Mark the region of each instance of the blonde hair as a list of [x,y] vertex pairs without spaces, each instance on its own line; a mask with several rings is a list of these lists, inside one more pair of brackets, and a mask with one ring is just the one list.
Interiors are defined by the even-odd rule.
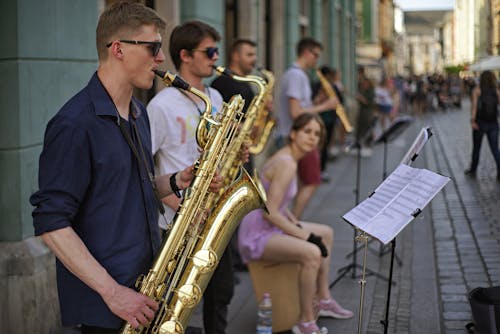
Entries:
[[165,21],[152,9],[140,3],[126,0],[116,2],[104,11],[100,16],[96,30],[96,46],[99,60],[104,60],[107,58],[106,45],[116,39],[125,38],[139,31],[140,28],[145,25],[155,25],[161,33],[166,27]]

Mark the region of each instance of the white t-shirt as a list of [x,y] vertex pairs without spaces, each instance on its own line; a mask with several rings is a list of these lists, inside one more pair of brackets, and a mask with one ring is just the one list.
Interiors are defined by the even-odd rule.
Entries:
[[[168,87],[158,93],[150,102],[147,107],[148,116],[150,121],[152,141],[152,153],[154,157],[155,165],[155,175],[169,174],[183,169],[193,164],[200,157],[200,151],[196,139],[196,132],[201,113],[206,109],[204,103],[200,101],[195,105],[196,102],[176,88]],[[214,114],[221,110],[223,101],[221,95],[214,88],[206,87],[206,93],[209,97],[212,103],[212,113]],[[176,211],[165,205],[165,217],[169,223],[172,221]],[[160,216],[159,223],[160,227],[166,228],[165,219]]]
[[384,87],[378,86],[375,89],[375,102],[377,105],[388,106],[392,105],[393,103],[392,98],[388,89]]
[[293,64],[283,75],[281,81],[281,89],[279,97],[280,106],[278,114],[278,134],[283,137],[288,137],[291,128],[293,123],[289,108],[289,99],[294,98],[300,101],[300,107],[305,108],[312,106],[312,91],[310,81],[305,71],[296,64]]

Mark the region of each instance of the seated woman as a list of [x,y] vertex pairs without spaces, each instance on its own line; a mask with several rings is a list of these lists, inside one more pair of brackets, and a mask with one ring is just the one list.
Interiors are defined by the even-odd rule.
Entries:
[[[261,174],[262,185],[266,188],[268,198],[267,203],[269,215],[262,210],[254,210],[243,219],[239,229],[239,248],[243,261],[262,260],[281,262],[298,262],[300,266],[299,280],[300,308],[300,314],[299,323],[293,327],[293,334],[319,334],[320,331],[316,323],[316,315],[344,319],[351,318],[354,313],[343,308],[332,298],[328,284],[331,248],[333,241],[333,231],[331,227],[321,224],[299,221],[291,213],[288,208],[297,191],[296,171],[298,162],[304,155],[317,147],[324,137],[324,127],[320,117],[316,114],[306,113],[301,115],[294,121],[289,136],[289,143],[270,158],[263,167]],[[320,297],[319,302],[315,311],[314,301],[316,296]]]

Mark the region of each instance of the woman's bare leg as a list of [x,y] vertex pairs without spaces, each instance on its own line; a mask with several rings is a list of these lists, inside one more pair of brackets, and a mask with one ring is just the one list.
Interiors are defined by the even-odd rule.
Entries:
[[334,233],[332,228],[326,225],[322,224],[306,222],[301,222],[301,224],[305,230],[309,231],[321,237],[323,242],[328,250],[328,256],[322,259],[317,279],[317,292],[320,299],[327,299],[331,298],[331,295],[329,287],[329,274],[333,242]]
[[317,283],[318,275],[322,260],[319,248],[313,244],[301,239],[287,235],[275,234],[268,241],[265,247],[263,255],[261,259],[264,260],[280,262],[296,262],[300,263],[299,282],[300,310],[300,321],[315,321],[315,316],[313,306],[313,300],[317,292]]

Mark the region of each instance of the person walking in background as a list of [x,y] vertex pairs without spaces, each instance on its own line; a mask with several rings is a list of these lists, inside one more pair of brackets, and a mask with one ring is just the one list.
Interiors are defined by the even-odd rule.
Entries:
[[270,157],[263,167],[260,174],[262,183],[267,193],[267,206],[269,214],[260,209],[252,211],[243,219],[238,233],[240,252],[244,261],[264,260],[282,262],[296,262],[300,264],[299,282],[300,308],[299,322],[293,329],[294,334],[320,334],[319,328],[316,323],[316,313],[314,309],[314,297],[319,296],[319,315],[341,319],[351,318],[353,313],[339,305],[332,297],[328,284],[333,238],[333,229],[326,225],[301,221],[298,217],[291,213],[288,208],[297,192],[297,179],[298,161],[308,153],[320,146],[325,134],[324,127],[320,117],[316,114],[310,113],[303,113],[294,120],[290,132],[288,144]]
[[[333,98],[329,98],[319,104],[313,104],[312,99],[312,92],[310,80],[306,71],[316,67],[318,61],[322,50],[322,44],[312,38],[307,37],[300,40],[297,45],[297,57],[295,62],[284,74],[281,81],[280,96],[280,108],[278,114],[278,147],[282,147],[285,143],[292,125],[294,119],[305,112],[318,113],[336,108],[337,100]],[[321,183],[320,156],[319,150],[315,149],[308,153],[299,163],[299,176],[301,181],[293,210],[296,217],[300,218],[307,205],[317,188]]]
[[147,273],[161,244],[158,216],[159,202],[157,197],[172,193],[171,185],[183,189],[189,186],[193,176],[191,166],[182,171],[152,178],[152,167],[150,124],[144,106],[132,96],[134,88],[149,89],[153,86],[154,71],[165,58],[161,48],[161,33],[167,23],[152,10],[139,3],[119,1],[101,13],[96,30],[96,41],[99,64],[88,85],[68,101],[47,125],[39,166],[39,190],[31,196],[30,201],[35,208],[33,212],[35,235],[40,236],[57,257],[56,268],[62,325],[67,326],[81,325],[82,333],[117,333],[126,320],[134,328],[148,325],[159,306],[156,301],[134,290],[134,284],[139,276]]
[[375,91],[375,103],[377,107],[380,116],[381,122],[382,131],[386,131],[386,126],[388,126],[388,121],[390,124],[390,115],[392,111],[393,107],[393,99],[389,82],[388,78],[383,77],[380,81],[379,85],[376,86]]
[[477,169],[479,162],[480,152],[483,136],[486,135],[490,149],[496,162],[497,170],[497,181],[500,181],[500,154],[498,144],[499,133],[498,114],[499,97],[500,93],[496,85],[496,78],[492,71],[484,71],[480,77],[479,87],[475,87],[472,92],[471,121],[473,144],[471,163],[469,169],[465,170],[465,174],[472,177],[476,176]]
[[362,154],[371,155],[371,148],[373,137],[373,128],[376,121],[376,116],[374,112],[374,103],[375,93],[373,83],[366,75],[363,67],[358,67],[358,91],[356,95],[356,100],[358,101],[359,109],[356,133],[356,143]]
[[423,76],[416,76],[414,80],[415,80],[415,92],[414,94],[412,110],[416,116],[421,117],[426,110],[427,106],[427,88]]

